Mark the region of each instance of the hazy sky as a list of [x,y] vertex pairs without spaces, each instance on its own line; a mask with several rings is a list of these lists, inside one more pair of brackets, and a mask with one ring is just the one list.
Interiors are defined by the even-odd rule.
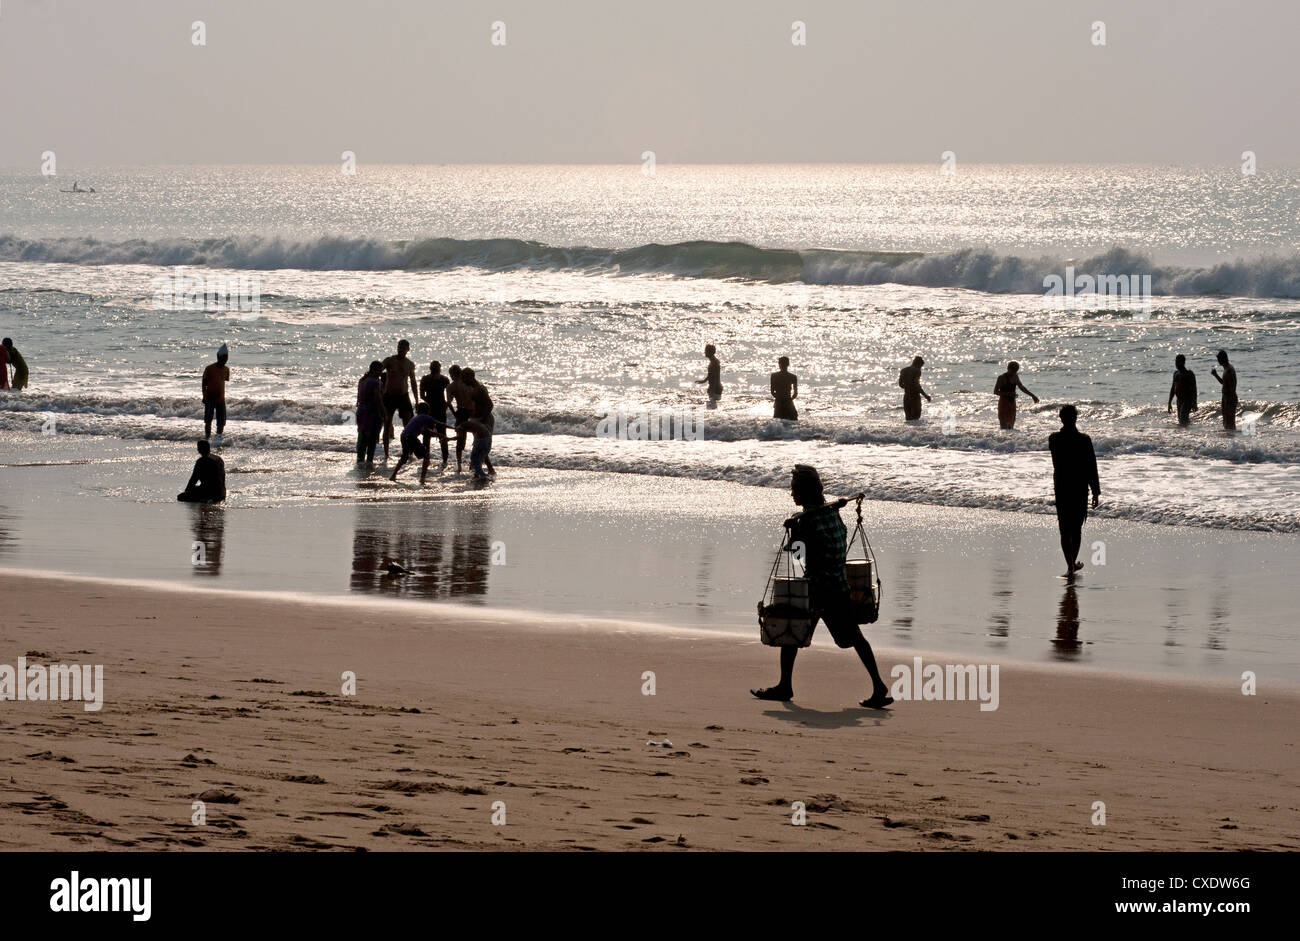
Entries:
[[[963,162],[1134,162],[1239,164],[1242,150],[1255,150],[1260,165],[1300,165],[1300,72],[1294,45],[1300,32],[1300,3],[1292,0],[695,0],[478,0],[0,0],[0,166],[38,170],[42,151],[55,150],[60,166],[186,163],[336,163],[347,149],[362,163],[555,162],[637,163],[651,149],[660,163],[937,161],[949,149]],[[790,43],[795,20],[806,23],[807,45]],[[194,20],[206,25],[206,47],[191,44]],[[505,46],[491,44],[493,22],[505,22]],[[1105,22],[1106,46],[1094,46],[1092,23]]]

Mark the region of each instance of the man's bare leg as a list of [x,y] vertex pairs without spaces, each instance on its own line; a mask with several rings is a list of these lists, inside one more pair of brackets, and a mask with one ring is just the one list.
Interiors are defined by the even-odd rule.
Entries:
[[778,701],[788,701],[793,698],[792,681],[792,675],[793,667],[799,648],[794,646],[781,646],[780,651],[780,663],[781,677],[779,683],[773,687],[751,690],[752,695],[761,700]]

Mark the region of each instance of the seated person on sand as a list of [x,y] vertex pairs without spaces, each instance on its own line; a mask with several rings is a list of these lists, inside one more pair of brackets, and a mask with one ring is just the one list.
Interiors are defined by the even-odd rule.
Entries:
[[[854,648],[872,680],[872,695],[860,704],[876,710],[894,702],[880,674],[872,649],[850,611],[849,586],[845,571],[847,548],[847,532],[836,505],[826,503],[821,480],[815,468],[800,464],[793,469],[791,489],[794,502],[803,507],[803,511],[785,522],[789,537],[786,546],[787,551],[795,551],[795,546],[802,543],[805,574],[809,581],[809,599],[812,612],[825,623],[838,648]],[[780,682],[774,687],[750,690],[759,700],[786,701],[793,699],[792,674],[798,646],[781,646],[780,651]]]
[[208,440],[197,440],[197,449],[200,456],[196,461],[190,478],[184,491],[177,495],[177,500],[184,502],[205,503],[216,503],[224,501],[226,495],[224,462],[219,456],[210,454],[210,446]]

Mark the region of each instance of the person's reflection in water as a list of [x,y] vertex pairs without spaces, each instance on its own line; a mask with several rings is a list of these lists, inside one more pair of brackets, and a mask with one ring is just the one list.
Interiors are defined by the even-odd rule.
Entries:
[[219,505],[195,504],[189,508],[192,514],[191,523],[194,543],[191,547],[191,558],[193,573],[199,577],[213,577],[220,576],[223,556],[225,529],[225,508]]
[[907,554],[900,563],[898,585],[894,595],[899,611],[908,613],[895,617],[892,623],[896,629],[895,634],[900,639],[908,639],[914,620],[913,612],[917,595],[917,579],[918,569],[915,557]]
[[491,543],[487,529],[489,511],[486,503],[475,501],[461,501],[456,504],[454,511],[455,527],[453,532],[452,553],[448,594],[452,597],[481,596],[486,594],[491,563]]
[[995,637],[1004,638],[1009,637],[1011,618],[1011,603],[1015,592],[1011,589],[1012,569],[1005,561],[995,560],[993,578],[995,587],[993,593],[995,609],[991,616],[990,634]]
[[12,551],[14,544],[14,539],[10,530],[10,526],[15,518],[8,510],[6,506],[0,503],[0,555],[5,555]]
[[458,501],[454,504],[423,502],[398,505],[361,504],[358,508],[354,527],[353,560],[349,586],[353,590],[434,599],[477,597],[486,594],[492,549],[488,529],[488,507],[476,501]]
[[1079,608],[1075,584],[1067,583],[1059,607],[1056,635],[1052,642],[1055,649],[1055,658],[1061,660],[1072,660],[1078,656],[1081,646],[1078,636],[1080,621]]
[[1222,574],[1215,574],[1211,588],[1211,601],[1209,609],[1208,631],[1204,645],[1206,649],[1219,651],[1227,649],[1226,636],[1229,631],[1229,607],[1228,603],[1229,584]]

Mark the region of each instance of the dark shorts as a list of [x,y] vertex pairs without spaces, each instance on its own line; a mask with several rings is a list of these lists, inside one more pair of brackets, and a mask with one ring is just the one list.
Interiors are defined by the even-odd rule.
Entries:
[[1064,498],[1058,495],[1056,499],[1056,510],[1059,531],[1063,534],[1076,533],[1080,531],[1087,517],[1087,497],[1080,498],[1076,497]]
[[834,593],[820,593],[811,600],[813,609],[827,628],[838,648],[850,648],[863,638],[859,625],[851,613],[849,597],[847,591]]
[[227,419],[226,403],[222,402],[204,402],[204,420],[205,424],[211,423],[215,417],[219,428],[223,428]]
[[920,418],[922,409],[921,402],[921,397],[919,393],[905,393],[904,398],[904,411],[906,420],[914,420]]
[[403,456],[412,455],[419,459],[423,459],[429,457],[429,452],[420,437],[403,435],[400,439],[403,453]]
[[798,413],[796,407],[791,399],[776,399],[774,407],[774,418],[779,419],[794,420],[798,420]]
[[464,438],[468,430],[463,427],[464,422],[470,417],[470,409],[459,409],[454,412],[457,426],[456,431],[458,437]]
[[1186,424],[1190,423],[1190,419],[1192,407],[1190,402],[1177,402],[1177,409],[1178,419],[1181,424]]
[[998,407],[998,414],[1000,426],[1005,429],[1013,428],[1016,418],[1017,411],[1016,398],[1013,396],[1003,396],[999,398]]
[[400,393],[390,393],[384,394],[383,399],[384,408],[390,417],[394,414],[400,415],[404,424],[414,416],[414,410],[409,395],[405,392]]

